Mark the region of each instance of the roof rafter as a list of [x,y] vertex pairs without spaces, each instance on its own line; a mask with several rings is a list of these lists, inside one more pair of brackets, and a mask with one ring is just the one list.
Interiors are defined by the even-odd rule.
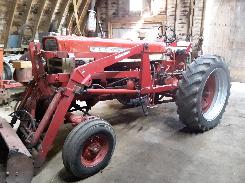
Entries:
[[45,27],[45,31],[48,31],[49,27],[50,27],[53,15],[54,15],[55,9],[58,3],[58,0],[52,0],[55,2],[52,2],[51,11],[50,17],[48,19],[46,23],[47,23]]
[[81,4],[83,0],[72,0],[71,6],[72,4],[73,8],[73,12],[70,12],[70,13],[67,19],[67,27],[70,31],[72,28],[74,20],[76,21],[75,14],[75,10],[78,5],[78,8]]
[[18,1],[16,0],[11,0],[11,1],[8,6],[9,11],[10,10],[8,14],[8,20],[5,34],[4,41],[4,47],[7,48],[8,38],[9,37],[11,28],[13,23],[15,10],[16,10],[17,4]]
[[47,0],[40,0],[41,2],[38,13],[37,14],[38,20],[35,22],[33,30],[33,37],[35,37],[36,33],[38,30],[39,25],[41,21],[42,16],[44,9],[45,4]]
[[81,25],[84,21],[87,14],[87,12],[89,8],[91,1],[92,0],[83,0],[82,7],[81,8],[82,10],[79,15],[79,20],[78,23],[80,27]]
[[71,0],[63,0],[66,2],[62,5],[59,16],[57,19],[57,24],[60,28],[61,24],[60,26],[62,19],[62,18],[67,11],[68,13],[68,11],[70,4]]
[[25,12],[22,19],[22,23],[23,21],[25,25],[28,20],[29,15],[30,15],[32,3],[33,3],[33,0],[27,0],[26,3],[27,6],[26,7]]

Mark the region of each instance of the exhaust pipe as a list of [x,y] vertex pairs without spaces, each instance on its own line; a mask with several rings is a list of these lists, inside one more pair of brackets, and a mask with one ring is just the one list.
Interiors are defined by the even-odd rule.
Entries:
[[14,130],[6,120],[2,118],[0,118],[0,182],[7,183],[31,183],[31,182],[33,175],[34,169],[32,156],[20,139]]

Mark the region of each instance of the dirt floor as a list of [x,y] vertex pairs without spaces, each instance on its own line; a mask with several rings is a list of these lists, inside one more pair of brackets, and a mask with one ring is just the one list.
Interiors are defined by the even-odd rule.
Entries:
[[[202,134],[192,134],[188,133],[185,127],[178,119],[176,112],[176,107],[174,103],[164,104],[149,110],[149,116],[145,118],[140,107],[132,109],[124,108],[118,101],[101,102],[93,109],[92,114],[98,115],[112,124],[117,134],[117,145],[111,163],[101,172],[89,178],[76,182],[91,183],[188,183],[241,183],[245,182],[245,122],[245,84],[237,83],[233,83],[229,104],[222,120],[222,123],[214,129]],[[59,183],[74,182],[64,168],[61,155],[62,145],[66,135],[71,130],[70,126],[64,126],[61,131],[53,150],[50,154],[46,164],[34,178],[32,183]],[[0,110],[1,116],[7,116],[11,110],[11,107]]]

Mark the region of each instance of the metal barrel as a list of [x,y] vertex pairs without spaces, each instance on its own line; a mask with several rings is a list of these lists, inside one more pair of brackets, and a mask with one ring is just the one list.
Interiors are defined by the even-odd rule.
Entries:
[[0,119],[0,182],[3,183],[31,183],[31,182],[33,175],[34,170],[33,161],[32,157],[30,153],[22,142],[18,136],[15,131],[5,119],[1,118]]

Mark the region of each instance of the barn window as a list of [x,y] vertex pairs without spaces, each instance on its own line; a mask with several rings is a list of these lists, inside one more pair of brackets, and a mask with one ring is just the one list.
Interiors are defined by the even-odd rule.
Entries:
[[130,0],[130,11],[142,11],[143,7],[143,0]]

